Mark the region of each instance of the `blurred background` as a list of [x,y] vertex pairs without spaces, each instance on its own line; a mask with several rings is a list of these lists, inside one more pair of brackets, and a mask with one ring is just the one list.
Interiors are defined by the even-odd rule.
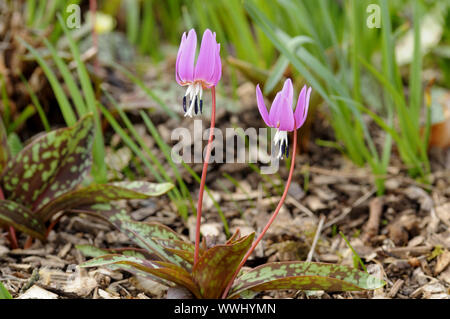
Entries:
[[[194,27],[199,39],[206,28],[214,31],[221,46],[223,76],[217,88],[217,128],[265,128],[256,106],[255,87],[260,84],[268,106],[287,77],[293,79],[296,95],[305,83],[313,88],[308,120],[299,133],[298,161],[287,201],[262,248],[250,262],[305,259],[320,218],[325,221],[314,259],[327,262],[355,261],[354,256],[337,234],[342,231],[365,261],[381,258],[390,280],[406,282],[399,293],[407,297],[416,296],[428,278],[441,276],[439,286],[430,288],[429,294],[447,295],[450,282],[450,270],[443,272],[449,263],[450,183],[450,0],[159,0],[0,0],[0,114],[12,152],[16,154],[43,132],[73,124],[85,114],[95,113],[96,128],[91,175],[86,183],[125,180],[169,181],[176,185],[166,198],[130,205],[136,220],[157,220],[184,234],[192,234],[201,163],[174,163],[170,153],[175,141],[170,138],[174,129],[184,127],[193,130],[193,119],[183,117],[182,99],[186,91],[175,82],[175,61],[182,34]],[[206,223],[202,233],[218,236],[220,243],[239,226],[243,234],[260,230],[283,190],[291,159],[285,159],[275,175],[261,175],[259,163],[211,164],[208,176],[204,206]],[[209,126],[211,96],[205,91],[204,98],[203,129]],[[399,248],[418,250],[412,256],[402,250],[387,254],[386,250]],[[72,231],[69,221],[63,220],[60,230]]]

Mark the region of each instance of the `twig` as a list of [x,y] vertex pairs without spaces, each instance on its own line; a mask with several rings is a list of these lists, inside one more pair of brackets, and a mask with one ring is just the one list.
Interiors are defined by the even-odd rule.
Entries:
[[388,297],[393,298],[397,295],[398,292],[404,283],[404,280],[400,279],[398,279],[394,284],[388,294]]
[[304,213],[310,217],[317,221],[317,216],[310,210],[305,206],[303,205],[291,195],[288,195],[287,202],[290,203],[295,206],[299,209]]
[[352,210],[354,208],[360,205],[373,195],[376,191],[376,188],[374,188],[356,200],[351,206],[344,209],[342,214],[333,219],[326,224],[325,224],[324,228],[327,228],[340,221],[346,217]]
[[307,262],[311,262],[312,260],[316,245],[320,236],[325,219],[326,218],[322,215],[321,214],[319,222],[315,235],[314,239],[306,260]]
[[369,218],[364,228],[364,233],[362,237],[363,241],[366,242],[368,241],[374,236],[378,233],[379,226],[382,213],[383,203],[383,198],[381,197],[375,197],[375,198],[371,200],[369,205],[370,209],[369,210]]

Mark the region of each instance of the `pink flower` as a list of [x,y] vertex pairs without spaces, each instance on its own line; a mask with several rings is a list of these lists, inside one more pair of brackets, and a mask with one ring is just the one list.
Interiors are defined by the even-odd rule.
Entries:
[[[203,89],[209,88],[216,86],[221,77],[221,71],[220,46],[216,41],[216,34],[212,32],[208,29],[204,32],[198,57],[194,66],[197,42],[197,36],[195,30],[191,29],[186,37],[186,33],[183,34],[177,56],[176,65],[176,79],[179,84],[183,86],[188,86],[185,94],[183,98],[183,108],[186,116],[192,117],[194,109],[197,115],[200,106],[200,112],[202,112],[202,107],[203,103],[202,99]],[[189,94],[189,105],[186,110],[186,101]]]
[[287,79],[284,84],[283,89],[277,93],[270,110],[270,113],[268,113],[261,90],[258,83],[256,90],[257,103],[261,115],[266,125],[278,129],[274,137],[274,144],[279,146],[279,151],[278,156],[280,159],[284,155],[289,156],[289,148],[287,136],[287,132],[295,130],[301,127],[304,123],[306,119],[308,111],[311,87],[304,86],[299,95],[297,105],[294,112],[292,108],[293,96],[293,88],[291,79]]

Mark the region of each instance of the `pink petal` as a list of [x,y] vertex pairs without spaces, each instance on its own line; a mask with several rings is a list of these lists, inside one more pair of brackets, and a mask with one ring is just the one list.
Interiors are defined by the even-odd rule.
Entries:
[[178,84],[183,85],[183,83],[182,83],[178,73],[179,63],[182,50],[183,47],[186,40],[186,32],[184,32],[182,36],[182,37],[179,49],[177,54],[176,65],[176,82],[177,80]]
[[287,100],[288,101],[290,106],[292,106],[293,96],[293,87],[292,82],[290,78],[288,78],[283,85],[282,94]]
[[217,44],[216,55],[215,57],[214,72],[211,78],[208,82],[211,86],[216,86],[220,79],[222,74],[222,68],[220,54],[220,44]]
[[258,108],[261,115],[263,119],[267,126],[272,127],[271,123],[269,120],[269,115],[267,109],[265,105],[263,96],[260,88],[258,83],[256,89],[256,95]]
[[201,80],[207,82],[210,80],[214,73],[215,69],[214,67],[216,59],[216,55],[217,45],[215,37],[209,29],[206,29],[203,35],[199,55],[196,63],[194,80]]
[[277,92],[277,94],[272,104],[269,115],[269,120],[272,126],[284,131],[292,131],[294,127],[294,120],[292,107],[287,98],[283,95],[283,91]]
[[292,131],[294,128],[294,119],[292,107],[292,101],[288,101],[285,97],[282,97],[278,109],[278,118],[279,124],[278,129],[284,131]]
[[310,86],[307,90],[306,84],[302,89],[300,94],[298,100],[297,106],[294,114],[296,126],[296,129],[300,128],[304,123],[307,117],[309,107],[309,103],[311,91],[311,87]]
[[177,71],[179,78],[180,82],[192,82],[194,79],[194,65],[195,57],[197,42],[197,37],[194,29],[191,29],[189,32],[187,37],[185,41],[182,40],[180,47],[180,55],[178,61]]

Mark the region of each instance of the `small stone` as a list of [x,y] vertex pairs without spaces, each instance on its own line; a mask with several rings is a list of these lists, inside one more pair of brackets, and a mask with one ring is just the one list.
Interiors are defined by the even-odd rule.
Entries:
[[311,195],[306,198],[306,204],[313,212],[316,211],[323,209],[324,209],[327,207],[317,196]]
[[34,285],[23,294],[18,297],[17,299],[57,299],[58,295],[54,293],[48,291],[36,285]]
[[0,257],[4,256],[5,255],[10,251],[7,247],[0,245]]
[[161,298],[164,296],[168,289],[168,287],[157,282],[153,280],[148,279],[141,276],[135,276],[130,279],[130,281],[137,289],[142,290],[147,294],[155,297],[156,298]]
[[120,299],[120,296],[118,296],[115,294],[110,293],[102,289],[98,289],[98,294],[101,298],[106,299]]

